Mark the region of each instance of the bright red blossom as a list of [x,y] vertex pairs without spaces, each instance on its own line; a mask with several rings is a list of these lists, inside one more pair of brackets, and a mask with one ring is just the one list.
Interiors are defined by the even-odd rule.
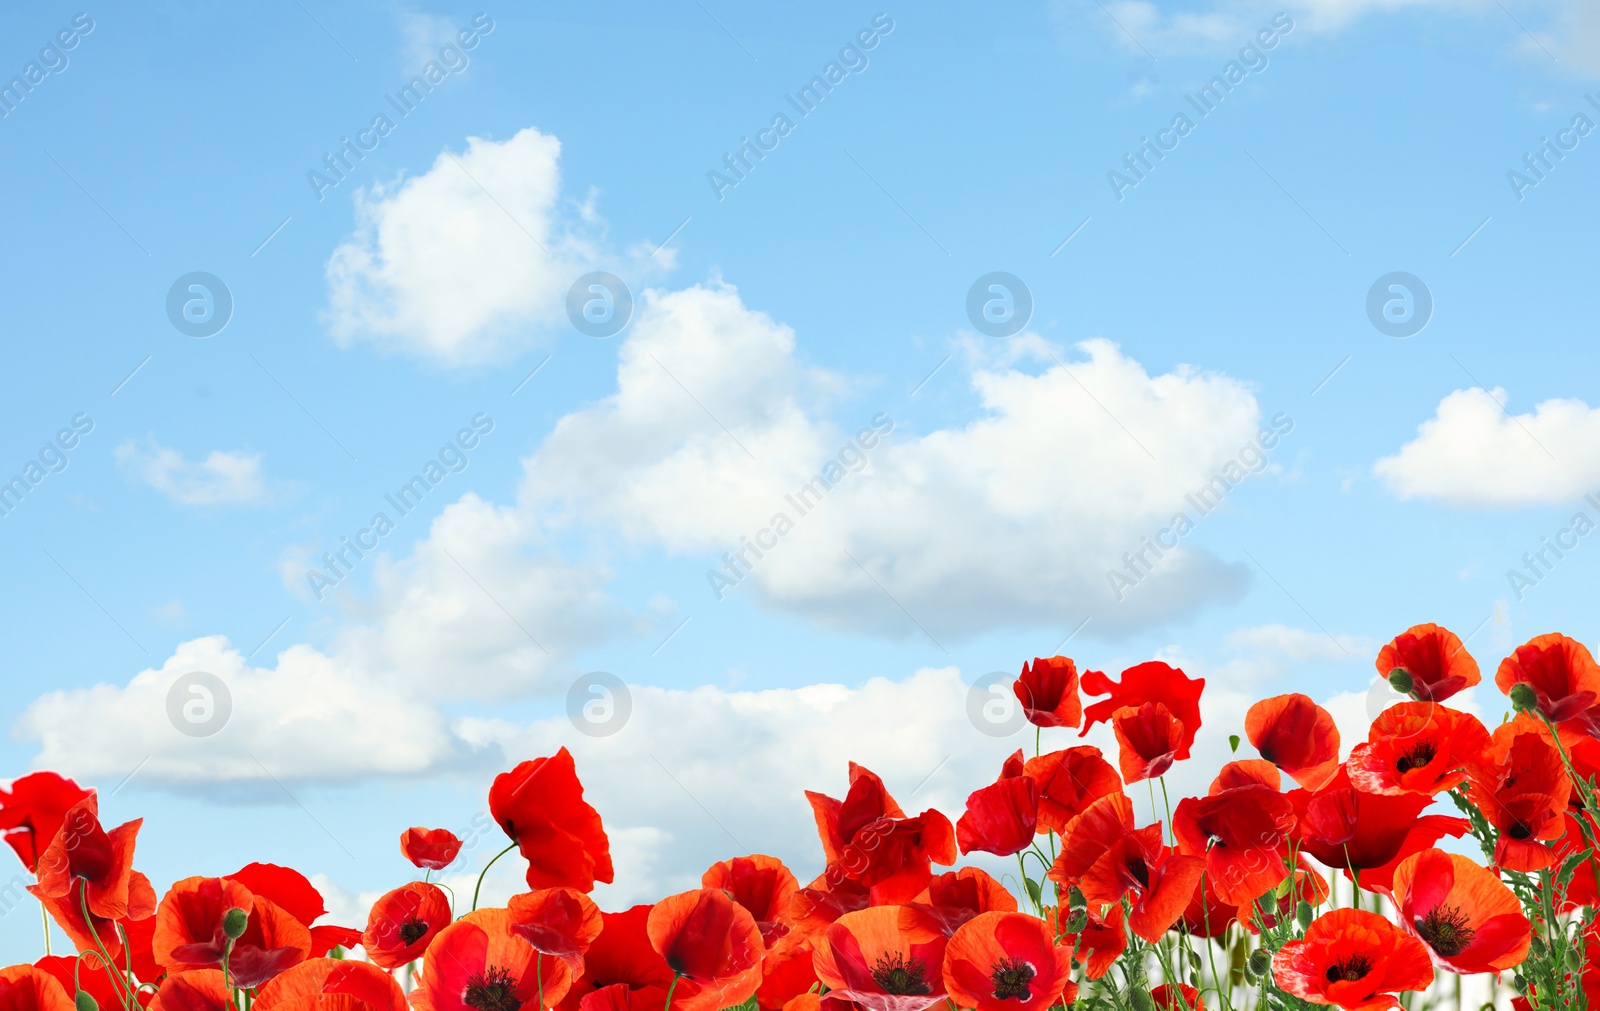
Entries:
[[435,885],[412,881],[385,894],[374,903],[360,943],[373,963],[384,969],[399,968],[422,956],[436,935],[450,924],[452,918],[450,903],[444,892]]
[[950,940],[943,958],[943,974],[950,996],[959,1007],[985,1011],[1042,1011],[1055,1005],[1068,1006],[1077,998],[1077,985],[1072,981],[1073,947],[1058,943],[1045,921],[1035,916],[1014,912],[989,912],[978,915],[960,928]]
[[1161,777],[1187,748],[1185,726],[1163,703],[1148,702],[1136,707],[1127,707],[1117,710],[1112,716],[1112,724],[1119,747],[1119,763],[1123,779],[1128,783]]
[[1467,688],[1479,684],[1481,677],[1478,665],[1455,634],[1437,625],[1429,623],[1414,626],[1398,636],[1380,651],[1375,662],[1380,677],[1387,678],[1397,669],[1406,671],[1413,683],[1412,694],[1419,701],[1439,703]]
[[463,844],[459,838],[447,829],[428,829],[413,826],[402,833],[400,840],[401,853],[415,866],[422,869],[441,870],[450,865],[458,856]]
[[612,883],[614,876],[608,840],[598,813],[584,799],[571,754],[563,747],[554,756],[525,761],[494,779],[489,796],[490,812],[529,863],[526,878],[529,888],[570,887],[589,893],[597,882]]
[[1246,735],[1264,759],[1276,766],[1306,789],[1320,789],[1333,777],[1339,766],[1340,735],[1331,715],[1303,694],[1286,694],[1263,700],[1254,704],[1246,715]]
[[1028,721],[1039,727],[1077,727],[1082,719],[1083,709],[1078,690],[1079,677],[1074,661],[1061,655],[1045,659],[1037,658],[1025,667],[1013,685],[1013,692],[1022,705]]
[[1037,782],[1024,771],[1023,753],[1020,749],[1004,762],[1000,777],[994,784],[981,788],[969,795],[965,812],[956,824],[957,841],[962,854],[979,850],[1007,857],[1026,848],[1032,843],[1038,819],[1039,789]]
[[908,818],[891,797],[878,776],[850,762],[850,788],[843,801],[807,791],[827,860],[826,879],[831,889],[847,878],[867,887],[873,903],[903,903],[918,894],[932,878],[931,864],[952,865],[958,856],[953,826],[943,814],[932,809]]
[[1400,1006],[1395,993],[1425,989],[1433,981],[1433,972],[1425,946],[1380,915],[1363,910],[1338,909],[1321,916],[1306,930],[1305,939],[1288,941],[1273,957],[1273,975],[1278,986],[1301,999],[1320,1005],[1336,1005],[1350,1011],[1375,1011]]
[[1180,670],[1158,661],[1149,661],[1124,670],[1120,684],[1098,671],[1087,671],[1080,680],[1084,694],[1111,696],[1085,708],[1082,736],[1096,723],[1109,721],[1119,709],[1141,706],[1148,702],[1160,702],[1183,725],[1184,731],[1175,759],[1186,760],[1201,724],[1199,700],[1205,684],[1205,679],[1190,679]]

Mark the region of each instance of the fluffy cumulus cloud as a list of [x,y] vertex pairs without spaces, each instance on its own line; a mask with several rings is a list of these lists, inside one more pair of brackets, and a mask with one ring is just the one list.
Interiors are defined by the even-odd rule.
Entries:
[[326,269],[329,292],[328,320],[333,338],[344,345],[365,341],[387,351],[407,353],[455,366],[500,360],[528,346],[541,329],[563,319],[565,293],[576,278],[602,259],[593,240],[578,234],[571,224],[583,214],[565,215],[560,204],[559,140],[528,127],[503,142],[470,137],[464,152],[442,151],[429,172],[357,194],[357,230],[334,251]]
[[118,445],[114,452],[118,464],[130,477],[160,492],[176,503],[193,506],[244,505],[262,504],[270,498],[260,455],[238,451],[213,451],[203,459],[192,462],[177,450],[148,439],[143,442],[128,440]]
[[528,465],[527,500],[560,503],[633,539],[724,566],[723,551],[735,555],[732,589],[709,576],[707,592],[755,592],[764,605],[807,614],[833,627],[899,634],[963,635],[1003,625],[1072,626],[1094,613],[1102,631],[1150,624],[1238,592],[1245,576],[1186,544],[1166,553],[1149,581],[1119,604],[1106,574],[1166,523],[1256,436],[1260,415],[1253,394],[1236,379],[1185,368],[1154,376],[1106,340],[1089,341],[1069,353],[1027,338],[1006,362],[972,352],[969,381],[978,416],[964,425],[917,434],[893,416],[894,404],[834,413],[825,406],[844,381],[800,362],[791,330],[744,306],[734,288],[712,285],[645,294],[635,327],[621,349],[616,394],[562,420]]
[[1537,404],[1532,413],[1510,414],[1505,390],[1476,388],[1456,391],[1441,400],[1433,417],[1420,425],[1415,438],[1393,455],[1378,460],[1373,470],[1400,499],[1427,499],[1467,507],[1510,507],[1569,502],[1600,489],[1600,411],[1576,399],[1553,399]]

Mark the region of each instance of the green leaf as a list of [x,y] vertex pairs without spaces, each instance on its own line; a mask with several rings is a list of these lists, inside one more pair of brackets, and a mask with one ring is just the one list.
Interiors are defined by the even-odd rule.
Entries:
[[1037,908],[1042,905],[1042,891],[1039,883],[1030,878],[1024,878],[1024,884],[1029,898]]

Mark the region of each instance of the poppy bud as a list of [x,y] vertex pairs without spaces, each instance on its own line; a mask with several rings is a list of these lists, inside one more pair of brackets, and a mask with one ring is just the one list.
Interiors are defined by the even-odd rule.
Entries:
[[1259,949],[1251,953],[1247,963],[1247,969],[1254,975],[1258,977],[1265,975],[1271,966],[1271,954],[1264,949]]
[[1305,901],[1301,901],[1298,906],[1296,914],[1297,921],[1302,929],[1308,928],[1313,921],[1314,917],[1314,910],[1310,903]]
[[1398,693],[1409,695],[1413,692],[1414,681],[1410,673],[1403,668],[1395,668],[1388,674],[1388,682]]
[[1083,894],[1077,885],[1073,885],[1069,887],[1068,898],[1069,909],[1078,910],[1086,908],[1087,903]]
[[1130,995],[1130,1001],[1133,1011],[1156,1011],[1156,1005],[1150,993],[1143,989],[1134,989]]
[[75,1011],[98,1011],[98,1007],[97,1003],[91,995],[79,989],[74,997]]
[[1509,697],[1515,709],[1520,712],[1535,709],[1537,705],[1537,696],[1533,688],[1525,683],[1517,683],[1510,690]]
[[1087,927],[1088,919],[1087,911],[1083,909],[1077,909],[1070,914],[1065,923],[1066,933],[1075,934],[1081,933]]
[[245,910],[238,908],[233,908],[226,913],[223,920],[224,933],[230,940],[236,940],[245,932],[248,922],[248,915]]

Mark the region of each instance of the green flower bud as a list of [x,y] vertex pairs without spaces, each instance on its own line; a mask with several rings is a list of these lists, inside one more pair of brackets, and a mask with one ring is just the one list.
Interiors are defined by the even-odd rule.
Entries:
[[86,992],[80,990],[75,993],[74,1003],[76,1011],[98,1011],[98,1005],[94,998]]
[[1150,993],[1143,989],[1134,989],[1130,996],[1130,1003],[1134,1011],[1156,1011],[1156,1006]]
[[1414,681],[1410,673],[1403,668],[1395,668],[1388,674],[1388,681],[1395,691],[1409,696],[1414,688]]
[[1271,953],[1262,948],[1251,953],[1247,963],[1247,969],[1257,977],[1263,976],[1271,969]]
[[1087,904],[1085,897],[1076,884],[1069,887],[1068,900],[1069,908],[1074,910],[1085,909]]
[[1297,907],[1296,918],[1302,930],[1308,928],[1314,919],[1314,910],[1310,903],[1302,900]]
[[248,922],[248,914],[244,909],[233,908],[226,913],[223,920],[224,932],[229,939],[237,940],[245,932]]
[[1077,909],[1070,914],[1065,923],[1065,928],[1068,933],[1073,934],[1081,933],[1088,925],[1088,915],[1086,909]]
[[1537,695],[1533,688],[1525,683],[1516,683],[1509,692],[1509,697],[1513,705],[1519,712],[1537,709]]

